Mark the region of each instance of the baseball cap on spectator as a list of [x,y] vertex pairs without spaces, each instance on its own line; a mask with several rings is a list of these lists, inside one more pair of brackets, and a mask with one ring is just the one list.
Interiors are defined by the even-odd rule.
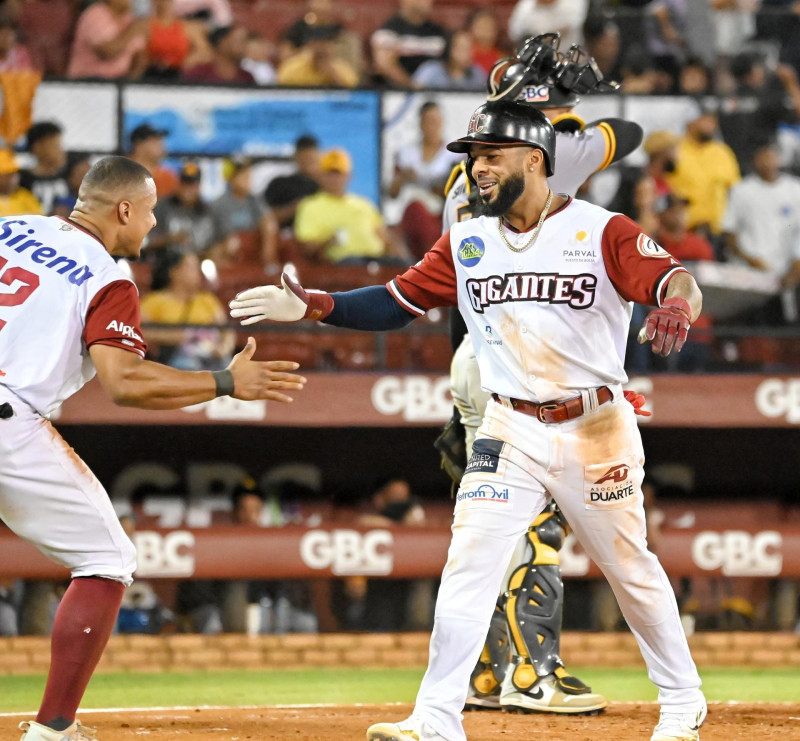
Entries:
[[688,206],[689,200],[673,193],[669,193],[655,200],[654,209],[656,213],[661,213],[669,209],[679,205]]
[[163,129],[157,129],[146,123],[138,126],[131,132],[130,141],[132,146],[148,139],[155,138],[164,138],[168,133],[168,131]]
[[648,135],[643,144],[643,148],[646,154],[651,157],[661,152],[670,147],[677,145],[681,139],[675,134],[666,130],[657,130]]
[[197,164],[193,162],[183,163],[178,177],[182,183],[195,183],[200,181],[201,177],[201,171]]
[[20,169],[17,159],[13,152],[8,149],[0,149],[0,175],[8,175],[19,171]]
[[339,172],[349,174],[352,170],[352,160],[347,150],[335,148],[327,151],[322,156],[320,160],[320,170],[323,172]]
[[226,180],[229,180],[240,172],[251,167],[253,163],[251,158],[244,155],[235,155],[224,160],[223,167],[223,174]]
[[31,151],[33,147],[38,141],[62,134],[62,127],[53,122],[47,121],[34,123],[27,132],[26,145],[26,150]]

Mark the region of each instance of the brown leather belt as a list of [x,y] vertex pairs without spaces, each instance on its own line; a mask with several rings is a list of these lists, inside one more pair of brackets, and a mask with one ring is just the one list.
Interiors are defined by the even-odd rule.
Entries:
[[[581,395],[561,402],[555,402],[537,403],[509,397],[509,402],[514,410],[534,417],[544,424],[556,424],[580,417],[585,413]],[[606,385],[597,389],[598,406],[613,399],[613,392]],[[492,397],[495,401],[503,403],[501,397],[493,392]]]

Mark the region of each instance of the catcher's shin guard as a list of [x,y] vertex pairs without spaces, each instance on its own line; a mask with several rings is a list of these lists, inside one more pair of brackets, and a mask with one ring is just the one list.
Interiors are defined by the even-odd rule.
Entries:
[[471,675],[469,696],[467,701],[466,708],[499,708],[499,700],[500,688],[510,663],[510,648],[503,602],[505,598],[501,597],[495,607],[486,641],[477,664]]
[[514,571],[509,581],[505,612],[515,655],[514,664],[511,668],[513,685],[518,691],[525,692],[531,689],[539,679],[553,675],[560,691],[571,694],[590,693],[590,688],[565,670],[559,654],[562,610],[563,606],[563,589],[558,554],[565,537],[566,523],[557,508],[551,507],[538,516],[527,532],[528,541],[533,551],[531,561]]

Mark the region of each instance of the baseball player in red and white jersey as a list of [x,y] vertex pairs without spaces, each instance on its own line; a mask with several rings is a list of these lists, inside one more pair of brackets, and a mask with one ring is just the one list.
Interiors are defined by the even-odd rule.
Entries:
[[[554,505],[539,515],[520,541],[504,579],[486,644],[472,676],[466,708],[581,714],[597,712],[607,706],[607,699],[567,671],[559,654],[563,597],[559,555],[567,530],[563,516]],[[592,174],[629,155],[642,141],[642,129],[638,124],[612,117],[586,124],[572,112],[581,99],[574,87],[590,93],[618,89],[617,83],[604,80],[591,57],[577,46],[564,53],[558,51],[559,34],[540,35],[524,41],[515,57],[498,61],[489,76],[487,86],[488,101],[511,99],[541,111],[554,124],[557,168],[547,182],[553,192],[572,196]],[[451,392],[461,426],[450,423],[452,430],[464,429],[467,459],[472,455],[472,446],[491,395],[482,388],[476,353],[460,313],[452,311],[450,316],[454,353],[451,365]],[[442,231],[481,213],[481,205],[475,184],[466,176],[466,162],[456,166],[448,184]],[[532,590],[538,595],[535,605],[516,597]],[[512,681],[502,688],[507,671],[513,671]]]
[[284,371],[297,369],[297,363],[251,361],[256,346],[252,337],[226,370],[215,372],[184,372],[144,360],[146,345],[141,335],[137,287],[120,271],[112,256],[138,257],[145,236],[155,224],[156,189],[148,170],[125,157],[107,157],[92,166],[81,185],[77,204],[69,219],[57,217],[19,216],[0,220],[0,518],[14,531],[71,572],[72,580],[62,599],[53,625],[50,673],[37,719],[19,724],[25,741],[92,741],[95,732],[75,719],[77,707],[114,626],[125,586],[131,583],[136,566],[135,548],[122,529],[103,487],[48,421],[48,416],[96,374],[107,392],[117,404],[150,409],[175,409],[229,394],[241,399],[291,400],[280,391],[303,388],[304,378]]
[[697,741],[706,706],[669,582],[656,556],[647,549],[642,491],[644,455],[633,406],[623,399],[625,348],[633,301],[656,306],[648,315],[643,329],[655,352],[680,350],[701,307],[701,295],[691,275],[629,219],[591,204],[553,194],[546,183],[555,166],[555,133],[548,119],[517,102],[482,104],[471,117],[467,135],[447,147],[469,154],[467,167],[479,190],[485,215],[453,226],[420,261],[388,284],[333,294],[306,291],[284,273],[282,287],[266,286],[247,290],[231,303],[232,315],[248,322],[318,319],[334,325],[369,330],[398,329],[434,307],[457,305],[465,319],[478,359],[483,385],[492,395],[456,499],[451,543],[437,601],[429,661],[412,716],[399,723],[377,723],[366,732],[369,741],[465,741],[461,718],[471,673],[480,654],[506,567],[521,535],[551,498],[557,502],[584,548],[609,580],[659,693],[661,713],[651,741]]

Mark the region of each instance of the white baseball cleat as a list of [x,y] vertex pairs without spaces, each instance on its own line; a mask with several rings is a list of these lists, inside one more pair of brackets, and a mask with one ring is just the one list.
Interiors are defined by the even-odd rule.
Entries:
[[62,731],[57,731],[34,721],[25,721],[20,723],[18,727],[24,733],[19,741],[97,741],[95,735],[97,730],[83,725],[80,721],[76,720],[66,729]]
[[651,741],[700,741],[699,729],[706,717],[707,711],[707,706],[704,700],[700,709],[694,712],[687,713],[671,712],[665,708],[661,710],[659,721],[651,737]]
[[600,713],[609,703],[603,695],[589,692],[584,692],[575,694],[566,692],[559,686],[556,677],[552,675],[540,679],[527,691],[518,691],[512,682],[512,672],[508,671],[504,680],[500,697],[500,705],[503,710],[514,713],[526,713],[539,712],[569,715],[591,715]]
[[372,725],[367,731],[367,741],[447,741],[425,722],[412,716],[399,723],[380,723]]
[[464,711],[477,710],[501,710],[499,686],[496,691],[487,695],[483,695],[473,692],[466,698]]

